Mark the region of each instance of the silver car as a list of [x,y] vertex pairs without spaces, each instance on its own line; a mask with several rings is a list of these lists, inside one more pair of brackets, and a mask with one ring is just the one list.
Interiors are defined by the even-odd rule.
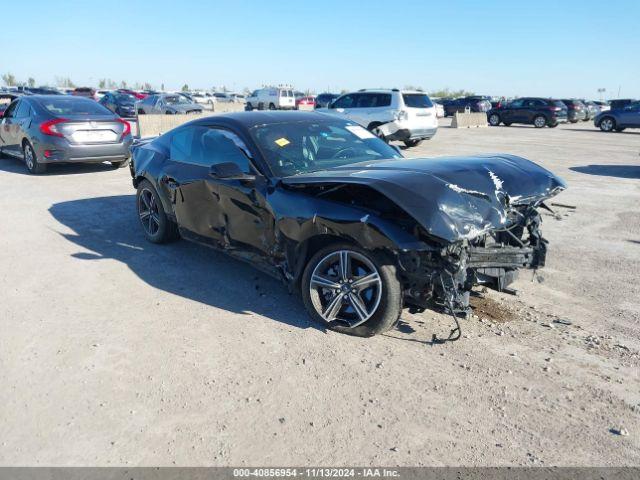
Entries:
[[13,101],[5,112],[0,124],[0,153],[23,159],[29,172],[35,174],[44,173],[48,164],[55,163],[99,163],[107,161],[116,167],[125,166],[128,162],[132,140],[130,124],[93,100],[81,97],[54,95],[35,95],[21,97]]
[[155,95],[151,95],[136,103],[136,110],[138,114],[183,114],[202,113],[203,107],[197,103],[189,101],[186,97],[179,94],[159,94]]

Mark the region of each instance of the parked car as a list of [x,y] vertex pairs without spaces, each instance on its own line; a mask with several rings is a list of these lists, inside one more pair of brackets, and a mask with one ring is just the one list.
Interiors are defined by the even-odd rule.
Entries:
[[2,118],[6,110],[13,101],[21,95],[17,93],[0,92],[0,118]]
[[132,171],[141,230],[149,242],[162,243],[182,237],[220,249],[284,281],[292,291],[299,292],[310,316],[327,328],[364,337],[381,333],[395,326],[404,307],[419,311],[429,308],[443,308],[454,316],[469,311],[469,293],[476,284],[502,289],[514,280],[519,269],[544,267],[547,244],[540,231],[539,205],[565,188],[564,182],[547,170],[521,157],[507,155],[408,159],[355,122],[313,112],[239,112],[194,120],[134,149]]
[[608,132],[615,131],[620,132],[627,128],[640,128],[640,101],[635,101],[637,102],[630,103],[621,108],[612,109],[598,114],[594,120],[594,125],[603,131]]
[[507,126],[516,123],[533,125],[537,128],[541,128],[545,126],[552,128],[556,127],[559,123],[567,122],[568,118],[567,108],[564,103],[558,100],[535,97],[524,97],[512,101],[500,107],[492,108],[487,115],[490,126],[497,126],[503,123]]
[[134,91],[134,90],[123,88],[121,88],[117,90],[117,92],[122,93],[133,95],[136,99],[141,100],[145,99],[148,95],[146,93]]
[[445,113],[444,108],[442,104],[437,102],[433,102],[434,106],[436,110],[436,114],[437,118],[441,118],[445,117]]
[[55,163],[99,163],[107,161],[116,167],[124,166],[128,161],[132,139],[130,125],[105,107],[90,99],[81,97],[53,95],[21,96],[10,104],[0,124],[0,148],[1,152],[24,160],[29,172],[35,174],[44,173],[48,164]]
[[27,93],[35,95],[37,94],[40,95],[60,95],[61,93],[57,90],[53,88],[47,87],[30,87],[26,90],[26,94]]
[[189,101],[186,96],[175,94],[160,94],[158,95],[151,95],[142,100],[136,102],[135,107],[138,114],[194,114],[203,112],[203,107],[197,103]]
[[89,87],[79,87],[74,89],[71,93],[71,95],[76,96],[78,96],[88,98],[95,100],[96,99],[95,94],[96,93],[94,89]]
[[339,94],[327,93],[322,93],[316,96],[316,108],[327,108],[330,103],[334,100],[339,97]]
[[309,109],[314,109],[316,104],[316,101],[314,96],[303,96],[305,97],[300,97],[296,99],[296,109],[300,109],[300,105]]
[[213,101],[216,103],[230,103],[234,102],[234,98],[231,94],[223,92],[216,92],[212,94]]
[[467,108],[472,112],[488,112],[491,108],[491,104],[487,96],[468,96],[466,97],[450,100],[443,103],[445,114],[445,116],[451,116],[458,112],[465,112]]
[[599,109],[597,105],[593,102],[587,100],[581,99],[580,101],[582,102],[585,107],[585,117],[584,121],[586,121],[593,120],[598,113],[599,113]]
[[331,103],[328,108],[317,110],[359,123],[380,138],[386,141],[403,141],[407,147],[417,146],[422,140],[431,138],[436,134],[438,126],[435,107],[425,92],[393,89],[383,89],[381,90],[362,90],[342,95]]
[[231,96],[233,102],[238,103],[246,103],[246,100],[245,95],[237,93],[233,93],[229,95]]
[[191,95],[192,100],[196,103],[203,105],[212,105],[215,101],[214,97],[210,93],[206,92],[192,92]]
[[599,112],[609,111],[611,108],[611,107],[607,102],[601,101],[594,101],[593,103],[597,105],[599,110]]
[[286,88],[264,88],[256,90],[247,98],[246,109],[250,111],[254,109],[262,110],[267,109],[271,110],[290,109],[295,109],[295,99],[293,89],[284,87]]
[[587,116],[587,110],[585,105],[581,101],[574,99],[563,99],[560,101],[565,104],[567,108],[568,118],[569,122],[575,123],[581,120],[585,120]]
[[609,101],[610,109],[613,110],[618,110],[623,108],[627,105],[628,105],[637,101],[638,100],[632,99],[615,99]]
[[99,101],[99,103],[111,111],[122,117],[128,118],[136,116],[136,111],[135,104],[137,100],[134,96],[129,94],[116,92],[107,92]]

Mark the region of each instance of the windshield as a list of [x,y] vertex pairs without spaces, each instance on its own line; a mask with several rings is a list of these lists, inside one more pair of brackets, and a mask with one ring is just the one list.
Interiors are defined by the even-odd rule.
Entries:
[[430,108],[434,106],[430,99],[426,94],[421,94],[417,93],[413,94],[406,94],[406,93],[402,95],[406,107],[415,108]]
[[137,98],[132,95],[128,94],[116,94],[115,97],[116,101],[122,103],[135,103],[136,99]]
[[55,115],[113,115],[112,112],[96,102],[88,99],[60,96],[60,98],[49,98],[40,100],[40,104],[49,112]]
[[347,123],[301,121],[290,123],[259,125],[252,128],[251,133],[274,174],[279,177],[283,177],[341,166],[360,162],[403,157],[397,151],[359,125]]

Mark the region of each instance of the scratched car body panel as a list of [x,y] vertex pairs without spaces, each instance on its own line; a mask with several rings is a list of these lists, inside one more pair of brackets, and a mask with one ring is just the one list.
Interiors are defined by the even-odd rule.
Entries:
[[[175,225],[183,237],[221,249],[283,280],[292,290],[301,292],[309,313],[337,330],[364,336],[379,333],[396,323],[400,311],[388,311],[387,291],[401,292],[401,306],[417,311],[438,307],[455,315],[468,310],[469,292],[478,283],[504,289],[512,282],[521,268],[541,268],[545,264],[547,241],[541,236],[539,207],[566,187],[563,181],[550,172],[528,160],[510,155],[483,155],[464,157],[407,159],[356,124],[322,114],[291,112],[247,112],[201,118],[134,149],[132,175],[138,192],[155,194],[169,225]],[[178,158],[186,135],[193,146],[183,159]],[[146,219],[146,209],[138,202],[140,215]],[[381,275],[388,265],[394,275]],[[344,304],[333,301],[344,293]],[[358,288],[371,279],[379,281]],[[313,284],[320,277],[320,286]]]

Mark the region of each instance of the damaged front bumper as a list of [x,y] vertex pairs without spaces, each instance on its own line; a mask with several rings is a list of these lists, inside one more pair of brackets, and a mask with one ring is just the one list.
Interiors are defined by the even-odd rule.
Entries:
[[540,235],[540,216],[535,208],[529,207],[524,214],[520,213],[518,221],[503,229],[489,231],[477,238],[419,251],[406,250],[399,254],[399,264],[405,287],[405,301],[409,307],[419,311],[428,308],[441,307],[453,313],[468,313],[470,292],[475,285],[485,285],[502,292],[517,279],[520,269],[537,269],[543,267],[546,261],[547,241]]

